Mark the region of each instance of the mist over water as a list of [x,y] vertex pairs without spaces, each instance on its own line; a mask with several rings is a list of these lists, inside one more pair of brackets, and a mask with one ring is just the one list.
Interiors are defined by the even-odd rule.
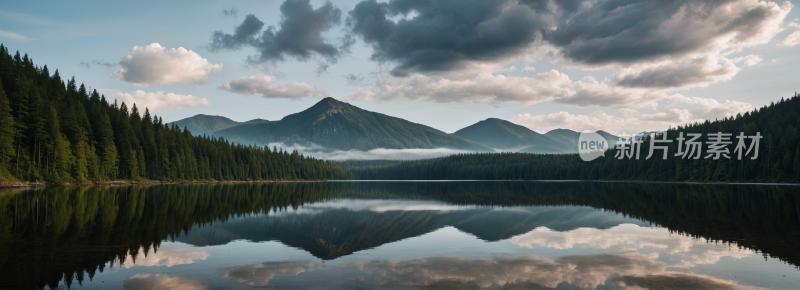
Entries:
[[447,156],[464,153],[473,153],[476,151],[460,150],[445,148],[424,149],[420,148],[408,149],[391,149],[379,148],[366,151],[358,150],[342,150],[326,148],[318,145],[309,145],[305,146],[295,143],[290,145],[280,142],[268,143],[269,148],[276,147],[285,151],[291,151],[296,150],[305,155],[321,159],[338,161],[349,160],[412,160],[427,159]]

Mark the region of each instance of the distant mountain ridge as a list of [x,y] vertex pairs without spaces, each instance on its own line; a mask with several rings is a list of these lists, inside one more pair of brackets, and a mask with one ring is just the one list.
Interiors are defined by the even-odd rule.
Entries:
[[215,135],[221,136],[231,141],[250,144],[254,143],[264,145],[274,142],[305,145],[318,145],[326,148],[342,150],[369,150],[379,148],[389,149],[436,148],[447,148],[459,150],[490,152],[495,151],[485,145],[426,126],[383,114],[365,110],[329,97],[320,101],[313,106],[301,112],[289,115],[278,121],[239,125],[216,131]]
[[[538,133],[526,127],[512,123],[508,121],[495,118],[489,118],[455,132],[454,135],[460,136],[470,140],[485,144],[501,151],[507,151],[542,154],[569,154],[578,152],[578,140],[581,133],[567,129],[556,129],[543,134]],[[596,132],[608,141],[609,147],[616,143],[618,137],[601,130]]]
[[198,115],[169,123],[170,125],[174,124],[181,128],[187,128],[193,135],[198,136],[205,134],[206,135],[214,135],[214,132],[243,124],[257,124],[271,122],[263,119],[255,119],[244,122],[238,122],[222,116],[198,114]]
[[[187,128],[195,135],[211,135],[239,143],[266,145],[273,143],[282,143],[288,146],[296,144],[319,151],[341,150],[404,149],[423,149],[446,148],[458,150],[484,152],[518,152],[542,154],[572,154],[578,152],[578,139],[581,133],[566,129],[557,129],[541,134],[521,125],[497,118],[488,118],[449,134],[425,125],[414,123],[403,119],[361,109],[348,103],[329,97],[298,113],[288,115],[277,121],[258,119],[242,122],[238,122],[222,116],[198,115],[170,123]],[[609,141],[610,149],[619,138],[602,130],[596,132]]]

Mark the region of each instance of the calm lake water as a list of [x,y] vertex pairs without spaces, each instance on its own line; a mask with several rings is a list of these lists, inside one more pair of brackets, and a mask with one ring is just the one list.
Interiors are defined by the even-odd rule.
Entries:
[[0,191],[0,289],[238,289],[261,288],[311,289],[455,288],[570,289],[631,289],[654,288],[701,289],[798,289],[800,283],[800,188],[788,186],[697,185],[618,183],[454,182],[323,182],[307,183],[130,186],[122,187],[53,188]]

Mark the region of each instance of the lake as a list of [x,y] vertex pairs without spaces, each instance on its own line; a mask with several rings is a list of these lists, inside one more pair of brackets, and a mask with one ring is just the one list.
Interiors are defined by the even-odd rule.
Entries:
[[297,183],[203,184],[29,189],[0,191],[0,289],[237,289],[260,288],[310,289],[456,288],[500,289],[623,289],[662,288],[687,289],[797,289],[800,282],[800,187],[790,186],[659,184],[602,182],[313,182]]

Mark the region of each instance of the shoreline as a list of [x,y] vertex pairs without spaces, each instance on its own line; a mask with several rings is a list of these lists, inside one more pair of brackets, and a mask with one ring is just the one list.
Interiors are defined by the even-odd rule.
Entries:
[[704,185],[751,185],[774,186],[800,186],[800,183],[767,183],[745,182],[702,182],[668,181],[651,181],[629,180],[269,180],[247,181],[137,181],[118,180],[114,181],[81,184],[74,182],[68,182],[61,184],[50,184],[38,182],[0,182],[0,189],[13,188],[24,189],[31,188],[54,187],[60,186],[65,187],[111,186],[140,185],[186,184],[227,184],[250,183],[291,183],[314,182],[538,182],[549,183],[592,182],[615,183],[634,183],[657,184],[681,184]]
[[102,186],[114,186],[137,185],[151,185],[174,184],[205,184],[248,183],[273,183],[284,182],[288,183],[297,182],[313,182],[328,181],[326,180],[270,180],[248,181],[176,181],[137,181],[118,180],[114,181],[89,183],[66,182],[61,184],[51,184],[39,182],[0,182],[0,189],[9,188],[17,188],[21,189],[32,188],[55,187],[79,187]]

